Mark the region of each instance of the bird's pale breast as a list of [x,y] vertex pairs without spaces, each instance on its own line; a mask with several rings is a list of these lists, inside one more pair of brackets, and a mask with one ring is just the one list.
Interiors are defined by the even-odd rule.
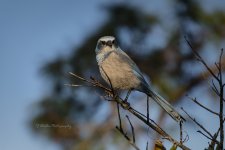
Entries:
[[[113,88],[120,89],[127,89],[136,88],[139,84],[140,86],[140,80],[137,78],[132,70],[132,69],[128,62],[124,61],[117,53],[112,52],[103,62],[101,62],[100,72],[105,81],[109,84],[108,77],[113,87]],[[106,73],[107,75],[107,76],[105,75]]]

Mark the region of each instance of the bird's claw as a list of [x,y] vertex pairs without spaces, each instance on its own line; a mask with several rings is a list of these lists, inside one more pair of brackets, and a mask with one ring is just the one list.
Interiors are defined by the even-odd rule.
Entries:
[[130,103],[128,103],[125,99],[122,104],[121,102],[121,106],[125,109],[129,109],[130,107]]

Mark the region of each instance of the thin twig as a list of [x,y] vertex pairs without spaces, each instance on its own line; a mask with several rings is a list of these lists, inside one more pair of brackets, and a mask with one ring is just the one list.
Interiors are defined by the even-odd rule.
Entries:
[[182,126],[182,122],[179,122],[180,128],[180,143],[183,144],[183,135]]
[[183,108],[182,106],[181,108],[190,119],[196,124],[204,131],[211,137],[211,140],[213,138],[212,134],[206,129],[205,128],[205,127],[198,122],[197,123],[196,119],[191,117]]
[[108,75],[102,67],[100,67],[101,69],[104,73],[107,78],[107,79],[109,82],[110,87],[112,91],[113,96],[115,96],[115,93],[111,80]]
[[223,52],[223,49],[221,49],[221,51],[219,63],[219,76],[220,74],[219,78],[220,76],[218,83],[219,81],[220,91],[220,110],[219,114],[220,124],[220,143],[219,145],[220,149],[223,149],[224,145],[223,147],[224,141],[224,129],[223,125],[224,123],[223,119],[224,121],[223,114],[223,103],[224,97],[223,92],[224,92],[223,88],[224,90],[223,82],[222,71],[221,66],[222,66],[221,64]]
[[198,105],[211,113],[216,115],[219,116],[219,113],[215,112],[212,110],[203,105],[199,102],[198,102],[196,98],[193,98],[188,96],[188,98]]
[[135,135],[134,128],[130,120],[128,115],[126,115],[126,119],[127,118],[129,123],[131,127],[132,135],[133,139],[133,143],[135,143]]
[[[214,133],[213,139],[216,140],[218,136],[220,131],[220,126],[215,134]],[[223,120],[223,124],[225,121],[225,117]]]
[[201,56],[196,52],[191,44],[188,40],[186,36],[184,36],[185,40],[193,52],[196,56],[199,61],[203,64],[213,77],[218,81],[219,81],[219,79],[215,74],[208,66]]
[[213,85],[212,89],[219,97],[219,92],[215,84],[213,78],[212,80],[212,85]]
[[[197,132],[201,134],[205,137],[212,141],[214,139],[210,137],[201,131],[199,129]],[[214,141],[218,143],[220,142],[216,141]]]
[[69,72],[69,74],[85,82],[86,82],[95,87],[98,87],[108,92],[112,92],[111,89],[107,88],[104,86],[99,82],[93,82],[86,79],[82,77],[80,77],[80,76],[75,74],[71,72]]
[[[150,122],[147,122],[147,120],[135,110],[130,106],[128,105],[126,109],[127,110],[143,122],[149,127],[151,128],[159,134],[165,139],[166,139],[184,150],[190,150],[189,148],[179,142],[174,139],[167,133],[161,128],[158,126],[153,125],[157,123],[154,122],[154,124]],[[116,101],[119,103],[123,106],[123,105],[126,105],[126,103],[124,104],[124,101],[118,97],[117,96]],[[151,118],[150,121],[152,121]]]
[[124,132],[123,129],[119,128],[121,127],[116,126],[115,128],[129,141],[130,141],[130,138],[126,135],[128,134]]
[[119,103],[117,103],[117,110],[119,122],[119,129],[123,131],[121,118],[120,114],[120,110]]
[[183,141],[183,143],[188,141],[189,139],[189,134],[188,136],[187,132],[183,132],[187,134],[186,135]]
[[136,150],[140,150],[140,148],[138,148],[138,146],[130,140],[128,136],[122,131],[117,127],[116,126],[117,132],[118,130],[120,134],[121,133],[125,138]]
[[220,129],[220,127],[214,135],[213,136],[213,140],[212,138],[210,145],[209,143],[209,148],[214,149],[216,143],[218,145],[220,144],[215,142],[218,136]]
[[65,86],[78,87],[83,87],[81,86],[90,87],[94,87],[91,85],[85,85],[73,84],[64,84]]
[[219,72],[222,73],[222,64],[221,66],[223,53],[223,47],[221,50],[219,61]]
[[[128,141],[136,150],[140,150],[135,144],[135,140],[134,129],[130,121],[128,115],[127,118],[130,124],[132,129],[133,141],[132,143],[130,139],[126,134],[126,132],[125,134],[122,126],[122,122],[120,114],[120,109],[118,101],[117,104],[118,116],[119,120],[119,127],[120,128],[116,127],[120,132]],[[106,76],[109,82],[112,92],[113,98],[116,98],[116,95],[111,81],[108,75],[102,67],[101,68],[102,70]]]
[[[207,135],[205,134],[200,131],[197,131],[200,133],[211,140],[212,141],[210,145],[211,147],[213,144],[213,140],[218,143],[219,149],[223,150],[224,145],[224,120],[223,115],[224,117],[223,110],[224,96],[224,86],[222,72],[222,63],[223,49],[221,49],[221,51],[218,63],[215,63],[216,69],[218,70],[218,74],[216,75],[208,66],[204,60],[198,53],[199,52],[195,51],[191,44],[187,39],[186,36],[184,37],[187,43],[197,58],[205,67],[208,71],[219,84],[219,91],[218,89],[215,85],[212,79],[212,85],[211,87],[214,92],[219,96],[220,104],[220,109],[219,113],[217,113],[207,108],[201,104],[195,99],[192,99],[194,102],[203,108],[210,112],[219,116],[220,127],[219,128],[217,132],[213,136],[200,124],[193,118],[191,117],[182,109],[201,129],[209,135]],[[216,140],[219,133],[220,131],[220,138],[219,142]]]
[[147,116],[138,111],[134,109],[132,110],[134,111],[138,114],[147,119]]
[[149,96],[147,96],[147,122],[149,122],[149,117],[150,119],[149,114]]

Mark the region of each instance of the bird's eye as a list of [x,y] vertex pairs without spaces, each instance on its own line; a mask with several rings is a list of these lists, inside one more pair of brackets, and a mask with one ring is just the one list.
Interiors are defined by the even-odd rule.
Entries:
[[115,47],[118,47],[117,41],[115,40],[113,40],[112,43]]
[[107,43],[105,41],[101,41],[101,44],[104,45]]

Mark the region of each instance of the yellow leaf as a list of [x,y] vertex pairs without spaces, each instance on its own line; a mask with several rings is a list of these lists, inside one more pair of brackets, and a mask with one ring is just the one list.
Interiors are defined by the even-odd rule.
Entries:
[[166,150],[166,148],[165,148],[160,140],[159,140],[155,141],[155,143],[154,150]]
[[171,150],[176,150],[177,149],[177,145],[173,145],[170,149]]

